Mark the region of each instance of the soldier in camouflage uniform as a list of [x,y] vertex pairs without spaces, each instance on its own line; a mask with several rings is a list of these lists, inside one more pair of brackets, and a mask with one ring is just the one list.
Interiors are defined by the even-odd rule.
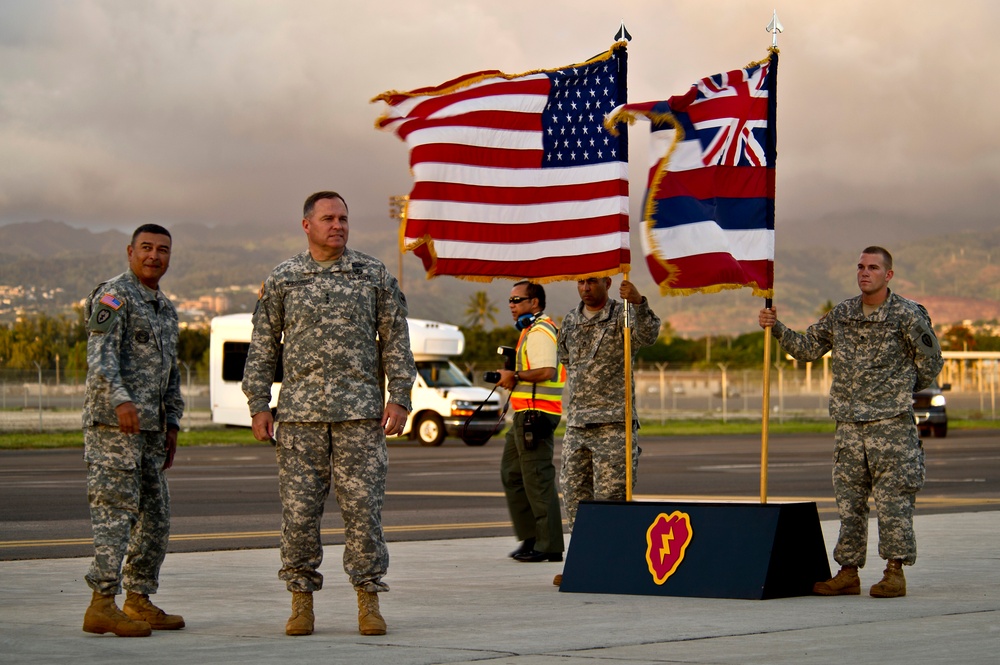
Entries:
[[[611,281],[610,277],[590,277],[576,282],[581,303],[564,317],[558,340],[559,361],[567,368],[567,381],[564,396],[567,406],[567,425],[561,452],[560,484],[570,532],[574,526],[579,501],[584,500],[626,500],[625,435],[625,365],[624,342],[625,304],[607,296]],[[661,322],[631,281],[623,280],[619,290],[620,297],[634,306],[634,315],[630,320],[632,362],[641,347],[656,343]],[[632,481],[634,485],[638,462],[638,416],[632,411]],[[631,389],[634,401],[634,376]]]
[[[183,408],[177,359],[178,319],[172,303],[158,288],[160,279],[168,269],[172,242],[169,232],[161,226],[149,224],[137,228],[127,249],[130,270],[98,286],[86,300],[85,309],[88,334],[88,369],[83,417],[85,456],[88,468],[88,496],[94,533],[95,556],[85,579],[94,592],[85,616],[83,631],[97,633],[112,632],[120,636],[147,636],[152,629],[179,629],[185,625],[181,616],[167,614],[150,602],[148,596],[157,591],[159,572],[166,553],[170,527],[169,494],[165,472],[172,466]],[[121,591],[123,582],[128,595],[121,611],[115,603],[115,595]]]
[[[389,589],[382,579],[388,568],[388,553],[381,522],[387,467],[386,436],[401,434],[410,408],[410,392],[416,372],[409,341],[406,303],[397,281],[380,261],[348,248],[348,210],[345,200],[336,192],[319,192],[306,199],[302,224],[308,240],[308,250],[277,266],[264,282],[253,318],[253,333],[242,386],[251,412],[254,437],[263,441],[276,439],[280,497],[283,505],[280,578],[292,594],[292,614],[286,625],[287,635],[310,635],[314,628],[312,593],[322,588],[323,576],[317,571],[322,559],[321,518],[332,485],[345,525],[344,568],[358,594],[360,632],[365,635],[384,635],[387,628],[379,610],[378,593]],[[283,376],[277,409],[277,435],[269,403],[283,337]],[[388,402],[383,399],[382,374],[387,378]]]
[[912,565],[916,559],[916,543],[913,528],[914,498],[924,483],[924,454],[914,419],[911,394],[930,385],[943,366],[941,351],[925,308],[892,292],[887,286],[893,275],[891,254],[883,248],[872,246],[862,251],[857,268],[857,280],[862,294],[842,302],[801,335],[778,323],[775,309],[762,309],[758,315],[761,328],[773,327],[775,338],[787,352],[800,361],[815,361],[832,350],[833,381],[830,396],[830,414],[837,421],[833,481],[841,523],[834,559],[842,566],[835,578],[814,584],[814,593],[825,595],[860,595],[859,570],[866,562],[869,495],[874,497],[878,520],[880,556],[888,561],[882,580],[870,588],[871,597],[903,597],[907,591],[901,565]]
[[[564,317],[558,343],[559,360],[568,368],[565,395],[567,407],[567,424],[561,452],[560,483],[569,528],[572,533],[579,502],[583,500],[626,500],[625,417],[625,365],[624,342],[625,304],[607,297],[612,281],[609,277],[590,277],[576,282],[581,303]],[[661,322],[633,284],[624,279],[619,290],[620,298],[635,305],[630,320],[632,363],[640,347],[655,343]],[[632,411],[632,484],[634,488],[638,465],[638,416]],[[552,580],[557,587],[562,583],[561,573]],[[634,401],[634,377],[631,390]]]

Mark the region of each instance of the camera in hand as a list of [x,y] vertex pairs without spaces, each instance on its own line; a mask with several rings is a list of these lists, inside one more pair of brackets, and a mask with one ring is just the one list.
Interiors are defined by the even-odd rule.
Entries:
[[[516,367],[516,349],[512,347],[504,346],[497,347],[497,354],[504,356],[504,369],[508,371],[514,371]],[[497,384],[501,378],[500,373],[495,371],[484,372],[483,378],[484,382]]]

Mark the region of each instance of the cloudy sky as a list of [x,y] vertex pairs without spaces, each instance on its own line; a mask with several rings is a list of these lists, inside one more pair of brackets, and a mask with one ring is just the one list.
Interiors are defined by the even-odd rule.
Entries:
[[[577,63],[610,47],[621,19],[631,32],[629,100],[646,101],[683,93],[694,80],[765,57],[770,38],[765,29],[775,7],[786,31],[779,38],[778,226],[867,218],[903,220],[915,229],[993,229],[1000,204],[1000,132],[997,128],[1000,3],[995,0],[841,0],[837,2],[773,0],[384,0],[1,0],[0,11],[0,224],[50,219],[90,228],[132,228],[141,222],[231,224],[296,223],[302,199],[313,190],[333,188],[346,194],[354,220],[386,220],[387,196],[410,190],[405,144],[372,126],[382,106],[368,101],[380,92],[432,85],[483,68],[514,73]],[[646,171],[645,128],[632,132],[633,212],[637,212]],[[351,237],[366,231],[355,222]]]

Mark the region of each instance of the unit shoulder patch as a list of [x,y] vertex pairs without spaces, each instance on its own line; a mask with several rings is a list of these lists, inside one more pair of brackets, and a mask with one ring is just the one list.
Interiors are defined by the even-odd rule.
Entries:
[[95,307],[87,324],[88,332],[106,333],[114,324],[120,310],[124,303],[121,299],[110,293],[106,293],[95,303]]

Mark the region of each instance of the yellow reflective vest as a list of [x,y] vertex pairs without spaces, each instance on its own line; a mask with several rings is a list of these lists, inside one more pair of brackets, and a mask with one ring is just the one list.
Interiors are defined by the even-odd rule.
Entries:
[[[515,412],[534,409],[558,416],[562,414],[562,393],[566,378],[566,368],[557,361],[556,377],[548,381],[537,383],[522,381],[517,383],[511,395],[511,403]],[[530,327],[522,331],[517,346],[515,370],[519,372],[534,369],[528,359],[526,339],[529,333],[544,334],[550,338],[553,345],[557,345],[557,329],[548,316],[541,316]]]

